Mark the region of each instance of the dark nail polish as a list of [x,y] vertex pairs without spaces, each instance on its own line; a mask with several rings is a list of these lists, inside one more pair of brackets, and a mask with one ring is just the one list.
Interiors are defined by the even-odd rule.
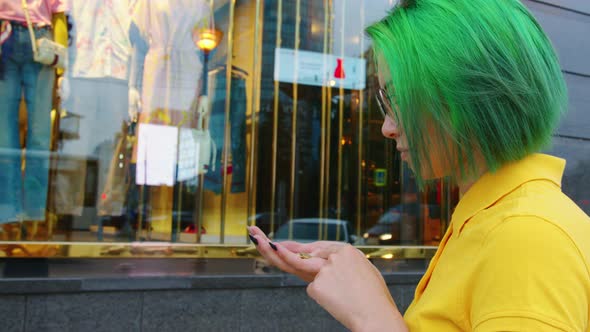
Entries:
[[269,242],[269,244],[273,250],[277,251],[278,250],[276,246],[276,245],[271,242]]
[[249,234],[249,237],[252,242],[256,245],[258,245],[258,240],[256,238]]

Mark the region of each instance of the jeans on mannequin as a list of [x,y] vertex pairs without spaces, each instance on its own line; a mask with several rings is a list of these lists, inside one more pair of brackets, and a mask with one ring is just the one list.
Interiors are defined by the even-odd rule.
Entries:
[[[24,27],[13,24],[13,32],[6,44],[10,44],[10,54],[6,54],[2,57],[4,72],[3,79],[0,80],[0,136],[0,224],[22,220],[44,220],[47,201],[51,123],[52,93],[55,77],[55,70],[50,67],[34,62],[29,31]],[[26,157],[24,170],[22,167],[19,120],[19,106],[23,94],[26,104],[27,114]],[[35,30],[36,38],[44,37],[52,38],[50,28],[39,28]]]
[[227,96],[230,95],[230,142],[232,169],[232,178],[230,190],[233,193],[245,192],[246,167],[246,109],[247,101],[245,80],[238,76],[232,75],[231,82],[231,93],[226,93],[226,71],[222,70],[213,77],[210,77],[210,95],[212,105],[209,123],[209,128],[212,138],[215,143],[217,151],[215,161],[215,171],[210,171],[205,174],[204,188],[218,194],[222,192],[223,184],[223,174],[228,169],[228,165],[222,166],[223,156],[225,125],[225,104]]

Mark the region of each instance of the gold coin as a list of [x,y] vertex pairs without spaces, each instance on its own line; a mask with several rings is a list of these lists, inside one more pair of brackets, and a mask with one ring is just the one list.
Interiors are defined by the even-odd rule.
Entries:
[[306,253],[299,253],[300,258],[303,259],[307,259],[312,258],[312,256]]

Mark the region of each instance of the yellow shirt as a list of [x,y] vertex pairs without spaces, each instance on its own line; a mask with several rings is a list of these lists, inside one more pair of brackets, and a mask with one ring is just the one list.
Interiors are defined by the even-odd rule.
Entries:
[[483,331],[590,331],[590,218],[566,196],[561,191],[560,185],[565,161],[551,156],[535,154],[503,167],[496,172],[486,174],[474,184],[460,201],[453,215],[451,224],[424,276],[417,287],[414,300],[404,316],[411,332]]

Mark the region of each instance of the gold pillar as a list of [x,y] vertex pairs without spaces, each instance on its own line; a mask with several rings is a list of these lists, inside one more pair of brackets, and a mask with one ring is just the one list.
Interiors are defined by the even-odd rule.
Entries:
[[228,182],[228,178],[227,169],[229,161],[229,150],[231,149],[230,134],[231,126],[230,121],[231,93],[231,79],[232,75],[231,71],[232,65],[233,41],[234,14],[235,6],[235,0],[230,0],[229,24],[227,34],[227,49],[226,72],[226,89],[225,112],[224,144],[223,153],[223,161],[221,166],[223,174],[223,184],[221,202],[221,213],[220,236],[220,243],[224,243],[225,235],[225,229],[226,209],[229,183]]
[[[261,50],[263,26],[263,21],[261,0],[256,0],[255,29],[253,57],[252,100],[251,123],[250,150],[249,170],[247,179],[248,191],[247,195],[248,199],[247,211],[248,225],[251,218],[255,216],[256,207],[257,159],[258,153],[256,136],[258,112],[260,104],[260,76]],[[247,235],[246,239],[249,244],[250,240]]]
[[[277,166],[278,133],[278,120],[279,88],[279,82],[275,80],[274,83],[273,108],[273,126],[272,149],[271,185],[270,224],[270,233],[274,232],[274,213],[276,206],[276,188]],[[277,49],[281,47],[282,10],[282,0],[278,0],[277,9],[276,41],[275,46]],[[275,66],[280,69],[280,54],[277,54],[277,58],[275,60]]]
[[[362,167],[363,159],[363,139],[364,97],[365,90],[360,90],[359,93],[358,118],[358,134],[357,132],[358,140],[357,151],[358,155],[357,172],[356,209],[357,209],[356,218],[356,234],[360,239],[361,233],[361,222],[363,209],[362,208],[362,187],[363,165]],[[364,8],[365,2],[361,0],[360,10],[361,26],[365,26]],[[364,40],[362,32],[359,37],[360,51],[361,59],[364,59]]]
[[[298,84],[296,80],[293,81],[293,98],[292,121],[291,144],[291,172],[290,177],[289,216],[289,220],[292,220],[294,216],[295,192],[295,178],[297,171],[297,119],[298,97]],[[296,0],[296,17],[294,47],[295,62],[294,71],[298,71],[298,52],[300,44],[300,39],[301,5],[300,0]],[[289,238],[292,238],[292,231],[293,224],[289,222]],[[298,77],[297,73],[295,73],[294,77]]]

